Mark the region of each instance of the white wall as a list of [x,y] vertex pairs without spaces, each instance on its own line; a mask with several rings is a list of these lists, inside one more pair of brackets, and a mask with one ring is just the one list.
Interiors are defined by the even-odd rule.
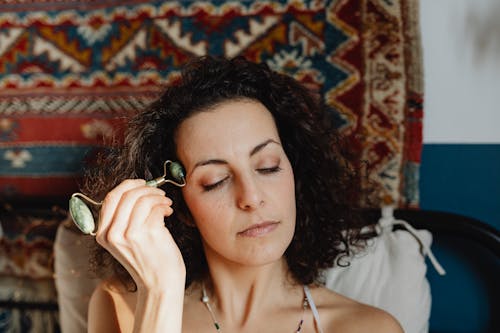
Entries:
[[500,143],[500,0],[420,0],[421,27],[423,48],[425,88],[424,95],[424,143]]

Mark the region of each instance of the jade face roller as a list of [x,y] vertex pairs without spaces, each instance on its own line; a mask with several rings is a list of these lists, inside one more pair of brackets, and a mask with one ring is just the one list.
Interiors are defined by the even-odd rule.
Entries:
[[[96,225],[91,211],[85,202],[80,197],[95,205],[102,205],[103,202],[97,202],[81,193],[74,193],[69,200],[69,212],[76,226],[85,234],[95,235],[96,229]],[[183,168],[178,162],[174,162],[167,160],[164,164],[164,175],[146,182],[146,186],[158,187],[166,183],[170,183],[180,187],[186,186],[185,174]],[[167,166],[171,175],[176,180],[167,179]]]

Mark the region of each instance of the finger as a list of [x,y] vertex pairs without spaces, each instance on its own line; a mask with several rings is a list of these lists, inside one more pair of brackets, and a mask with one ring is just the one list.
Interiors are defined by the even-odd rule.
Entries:
[[174,211],[171,205],[172,205],[171,200],[167,205],[161,204],[156,206],[152,208],[146,221],[144,227],[147,228],[153,228],[151,229],[160,228],[162,229],[166,228],[165,223],[165,218],[166,218],[172,215]]
[[[139,200],[146,201],[148,200],[148,196],[152,196],[165,197],[165,192],[162,190],[157,188],[145,186],[143,182],[142,186],[134,187],[126,190],[122,192],[117,204],[116,203],[113,215],[109,221],[106,221],[100,232],[105,242],[109,242],[118,241],[123,238],[124,232],[128,224],[134,222],[131,218],[131,213],[136,205],[137,205]],[[147,215],[146,213],[142,218],[143,221]]]
[[[133,275],[137,269],[137,265],[140,265],[137,258],[141,258],[143,253],[150,244],[148,240],[151,238],[144,234],[146,231],[143,226],[151,210],[155,207],[161,207],[165,211],[169,210],[172,201],[164,195],[163,191],[159,194],[151,188],[145,187],[138,187],[130,190],[124,193],[120,202],[117,206],[117,210],[121,211],[131,203],[127,200],[132,200],[133,209],[129,216],[125,216],[119,217],[120,213],[117,212],[109,226],[105,232],[101,231],[98,236],[98,242],[105,248]],[[126,233],[129,225],[138,225],[135,229],[139,231],[132,234]],[[133,200],[136,195],[137,200]]]
[[[145,232],[148,224],[147,220],[151,213],[151,211],[157,207],[162,207],[166,211],[171,210],[170,206],[172,203],[171,199],[167,197],[163,194],[149,194],[141,196],[136,202],[130,213],[128,223],[125,225],[120,226],[121,231],[127,240],[134,232],[138,233]],[[158,222],[163,222],[163,215],[158,220]],[[115,228],[113,225],[110,230]]]
[[[173,238],[168,229],[164,223],[164,218],[170,216],[173,212],[173,208],[169,205],[160,204],[153,207],[149,212],[146,222],[142,228],[146,228],[154,234],[154,236],[161,236],[161,243],[173,248],[177,249],[177,246],[173,239]],[[133,233],[138,231],[132,229],[129,231]]]
[[[110,242],[108,245],[111,252],[115,257],[119,261],[137,281],[144,279],[144,275],[137,272],[146,272],[150,270],[152,266],[149,260],[160,252],[165,251],[165,255],[168,257],[170,253],[175,253],[176,245],[167,229],[162,224],[164,216],[172,212],[171,204],[171,200],[165,196],[155,195],[147,195],[139,198],[136,203],[130,216],[130,222],[126,225],[126,230],[120,229],[116,230],[114,224],[109,228],[107,237]],[[153,229],[148,222],[148,221],[155,220],[156,225]]]
[[97,236],[99,239],[99,234],[103,234],[108,227],[112,220],[115,213],[116,208],[120,202],[122,194],[126,191],[135,187],[138,187],[145,184],[145,180],[135,179],[129,179],[122,182],[106,195],[104,199],[100,210],[99,217]]

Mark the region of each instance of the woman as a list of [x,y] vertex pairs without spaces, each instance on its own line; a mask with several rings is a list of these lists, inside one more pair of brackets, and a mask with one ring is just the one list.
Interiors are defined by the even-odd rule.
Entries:
[[[107,159],[96,175],[89,177],[87,191],[97,196],[106,194],[101,208],[96,240],[114,259],[114,273],[95,290],[89,306],[89,332],[402,332],[399,325],[388,313],[356,302],[326,289],[318,283],[321,270],[334,264],[335,259],[350,252],[360,244],[356,239],[358,227],[351,213],[352,202],[356,195],[350,174],[338,150],[339,140],[331,122],[316,98],[292,78],[273,72],[266,65],[252,63],[240,58],[230,60],[206,57],[194,61],[187,66],[179,81],[167,89],[158,101],[131,121],[123,149]],[[163,160],[178,160],[185,168],[186,184],[182,189],[166,185],[163,190],[146,186],[145,181],[161,174]],[[107,253],[101,253],[96,262],[105,267]]]

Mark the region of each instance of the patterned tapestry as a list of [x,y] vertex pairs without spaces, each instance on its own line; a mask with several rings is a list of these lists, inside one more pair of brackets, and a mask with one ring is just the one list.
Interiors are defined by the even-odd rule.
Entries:
[[55,304],[57,297],[56,289],[54,284],[53,255],[53,245],[58,225],[64,221],[67,215],[64,210],[45,212],[24,209],[20,210],[13,207],[0,206],[1,237],[0,242],[0,301],[22,304],[36,303],[37,307],[9,307],[0,306],[0,332],[14,333],[23,332],[40,332],[53,333],[58,332],[58,316],[56,311],[49,311],[49,308],[41,308],[39,304]]
[[[242,55],[252,60],[266,63],[274,69],[287,73],[316,90],[324,100],[349,145],[351,164],[359,170],[359,182],[364,189],[370,189],[369,196],[361,198],[363,205],[376,207],[386,202],[402,206],[418,206],[418,181],[422,136],[422,94],[420,38],[418,32],[418,0],[340,0],[318,1],[294,0],[268,1],[248,0],[244,1],[214,0],[210,1],[74,0],[11,0],[0,3],[0,201],[6,208],[0,211],[0,224],[6,232],[2,237],[0,274],[3,282],[1,299],[47,301],[55,298],[54,288],[46,285],[52,274],[52,236],[61,218],[46,218],[35,215],[19,216],[4,203],[21,199],[62,199],[77,190],[83,164],[92,161],[95,151],[122,137],[124,118],[144,108],[157,97],[163,86],[178,77],[180,66],[192,57],[208,54],[232,57]],[[0,310],[0,329],[18,331],[40,331],[49,332],[57,329],[52,313],[4,311]]]
[[373,206],[388,202],[400,205],[418,206],[418,173],[421,145],[422,102],[420,57],[416,0],[258,1],[122,1],[119,6],[112,0],[74,2],[76,1],[50,1],[10,1],[0,7],[0,194],[5,198],[33,196],[66,196],[76,189],[83,161],[91,160],[94,149],[121,135],[119,130],[123,117],[146,107],[157,95],[160,87],[176,77],[180,65],[192,57],[206,54],[232,56],[242,55],[253,60],[268,63],[272,68],[288,73],[319,91],[349,141],[352,164],[360,169],[360,181],[363,187],[372,189],[368,202]]

